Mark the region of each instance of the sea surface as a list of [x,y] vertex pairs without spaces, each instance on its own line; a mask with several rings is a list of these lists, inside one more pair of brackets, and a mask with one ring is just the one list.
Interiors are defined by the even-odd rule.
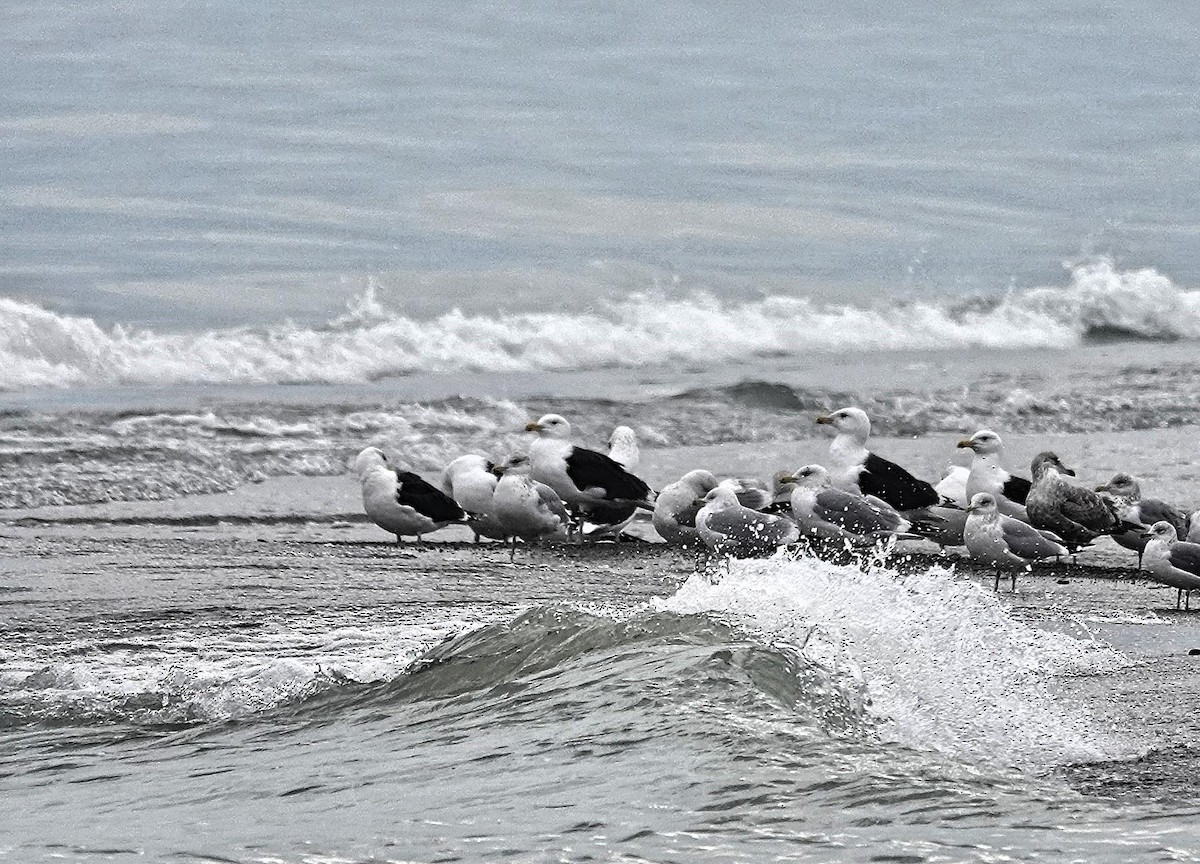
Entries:
[[953,440],[986,425],[1002,432],[1023,464],[1049,442],[1091,482],[1130,469],[1161,496],[1200,508],[1200,65],[1200,11],[1177,3],[842,4],[294,2],[136,0],[0,3],[0,644],[0,860],[315,862],[418,861],[1198,861],[1196,722],[1200,677],[1186,664],[1200,634],[1161,592],[1126,581],[1037,578],[1016,598],[997,598],[950,560],[863,570],[792,559],[737,564],[720,580],[687,557],[644,542],[508,557],[455,535],[424,550],[396,548],[363,519],[348,463],[374,443],[431,478],[464,451],[502,457],[527,445],[523,424],[548,410],[568,415],[581,442],[598,447],[618,422],[638,431],[646,476],[657,487],[694,466],[762,475],[822,458],[814,415],[847,403],[867,409],[885,446],[931,480],[955,458]]

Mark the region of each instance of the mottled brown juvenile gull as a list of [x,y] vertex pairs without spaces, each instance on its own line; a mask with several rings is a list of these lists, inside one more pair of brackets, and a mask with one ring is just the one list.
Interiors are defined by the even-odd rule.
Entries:
[[1190,590],[1200,589],[1200,544],[1178,540],[1175,529],[1168,521],[1158,521],[1146,532],[1149,536],[1144,555],[1145,569],[1159,582],[1177,588],[1177,609],[1180,604],[1180,597],[1186,592],[1185,608],[1190,608]]
[[370,519],[381,528],[396,535],[398,543],[405,536],[415,536],[419,542],[423,535],[465,518],[464,512],[454,500],[412,472],[391,466],[382,450],[377,447],[367,447],[356,456],[355,466],[361,485],[365,512]]
[[1046,450],[1035,457],[1031,465],[1033,481],[1025,504],[1030,523],[1035,527],[1052,531],[1074,550],[1089,544],[1099,536],[1116,533],[1134,527],[1120,519],[1113,504],[1092,491],[1065,481],[1065,476],[1074,476],[1074,471],[1064,466],[1055,453]]
[[1112,534],[1113,540],[1123,547],[1138,553],[1138,569],[1141,569],[1145,548],[1149,540],[1146,529],[1160,521],[1166,521],[1174,527],[1178,537],[1187,537],[1188,518],[1184,512],[1158,499],[1142,498],[1139,482],[1128,473],[1118,472],[1107,483],[1096,487],[1096,491],[1113,502],[1117,513],[1123,520],[1136,526],[1128,530]]
[[793,521],[783,516],[762,513],[739,504],[734,490],[731,486],[719,484],[704,497],[704,505],[696,515],[696,527],[700,537],[707,547],[717,553],[737,557],[765,554],[799,540],[799,529]]
[[972,559],[986,565],[996,567],[994,591],[998,589],[1002,571],[1006,570],[1011,572],[1011,588],[1015,591],[1018,570],[1027,570],[1032,561],[1065,555],[1069,552],[1064,546],[1046,537],[1041,531],[1022,521],[999,512],[995,496],[987,492],[979,492],[972,497],[964,530],[965,545]]
[[999,435],[992,430],[984,429],[976,432],[970,438],[958,442],[957,447],[971,450],[973,454],[966,484],[966,495],[969,502],[977,493],[984,492],[991,494],[1000,513],[1028,522],[1028,517],[1025,505],[1031,484],[1029,480],[1010,474],[1001,464],[1003,456],[1003,442]]

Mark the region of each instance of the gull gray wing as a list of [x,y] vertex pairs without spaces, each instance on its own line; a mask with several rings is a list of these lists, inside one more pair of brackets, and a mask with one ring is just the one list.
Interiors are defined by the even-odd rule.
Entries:
[[551,487],[539,482],[534,482],[534,488],[538,495],[541,505],[550,512],[557,516],[567,524],[571,524],[571,517],[559,495]]
[[1186,536],[1188,524],[1188,517],[1178,509],[1158,499],[1142,499],[1139,503],[1139,521],[1148,526],[1160,521],[1165,521],[1172,525],[1180,538]]
[[815,497],[814,515],[825,521],[838,525],[855,534],[867,534],[878,531],[895,531],[900,523],[900,516],[893,511],[885,511],[870,504],[867,500],[839,489],[822,489]]
[[1065,548],[1049,540],[1038,529],[1014,519],[1006,518],[1002,520],[1002,535],[1005,543],[1013,554],[1028,560],[1051,557],[1064,554]]
[[1196,575],[1200,577],[1200,544],[1185,542],[1177,542],[1171,546],[1168,558],[1171,564],[1177,568]]
[[706,522],[709,530],[721,534],[728,540],[745,546],[766,547],[775,547],[795,542],[799,536],[799,529],[795,523],[783,517],[760,513],[742,508],[729,508],[712,513]]

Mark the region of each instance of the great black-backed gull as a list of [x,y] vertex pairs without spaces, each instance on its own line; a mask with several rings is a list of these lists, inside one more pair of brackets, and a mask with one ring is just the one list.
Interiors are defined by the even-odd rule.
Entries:
[[696,516],[696,528],[702,540],[708,548],[719,554],[736,557],[766,554],[797,541],[800,535],[798,526],[788,517],[763,513],[743,506],[738,502],[736,493],[731,486],[719,484],[703,498],[705,503]]
[[1075,472],[1064,465],[1056,454],[1046,450],[1033,458],[1031,469],[1033,478],[1031,488],[1026,500],[1026,508],[1031,526],[1055,532],[1068,547],[1079,548],[1089,544],[1099,536],[1121,532],[1136,527],[1124,522],[1117,514],[1115,505],[1094,492],[1066,481],[1064,476],[1075,476]]
[[1145,568],[1159,582],[1177,588],[1177,609],[1180,604],[1180,596],[1186,591],[1187,599],[1185,608],[1190,608],[1190,591],[1200,589],[1200,544],[1179,540],[1172,524],[1164,520],[1155,523],[1147,532],[1149,536],[1144,555]]
[[499,478],[493,497],[493,513],[503,532],[511,538],[510,561],[515,560],[516,539],[520,538],[528,542],[540,542],[547,539],[567,540],[572,522],[570,515],[559,496],[548,486],[533,479],[531,462],[527,456],[519,455],[492,469]]
[[1113,540],[1123,547],[1137,552],[1140,570],[1145,548],[1149,540],[1146,529],[1160,521],[1166,521],[1174,527],[1179,538],[1187,537],[1188,517],[1184,512],[1160,500],[1142,497],[1140,485],[1134,477],[1125,472],[1118,472],[1107,483],[1096,487],[1095,491],[1113,502],[1120,518],[1139,527],[1111,535]]
[[356,456],[355,466],[361,485],[365,512],[374,523],[385,530],[396,535],[398,543],[405,536],[416,536],[419,542],[423,535],[455,522],[464,521],[465,513],[454,500],[412,472],[391,466],[382,450],[377,447],[367,447]]
[[815,419],[817,424],[831,425],[837,432],[830,446],[834,484],[865,495],[877,497],[898,511],[904,512],[938,505],[942,500],[931,484],[917,478],[900,466],[869,451],[866,445],[872,428],[866,412],[856,407],[846,407]]
[[1003,456],[1003,441],[995,431],[984,429],[976,432],[970,438],[959,441],[957,447],[971,450],[973,454],[966,485],[966,494],[969,502],[978,493],[985,492],[993,496],[997,508],[1000,513],[1028,522],[1025,504],[1031,485],[1029,480],[1010,474],[1001,464]]
[[481,536],[496,540],[505,540],[507,536],[492,514],[492,501],[498,478],[492,469],[496,466],[488,459],[482,455],[468,454],[453,459],[443,471],[440,484],[442,491],[451,497],[465,511],[467,524],[474,533],[474,538],[477,543]]
[[1028,568],[1032,561],[1067,555],[1068,551],[1064,546],[1052,540],[1030,524],[1000,512],[994,494],[979,491],[971,498],[964,533],[965,544],[972,559],[986,565],[995,567],[995,590],[998,590],[1002,570],[1011,572],[1011,588],[1015,591],[1018,571]]
[[530,449],[533,478],[551,487],[568,506],[586,514],[592,508],[626,504],[653,510],[652,494],[649,486],[607,455],[570,443],[571,426],[565,418],[556,414],[547,414],[535,422],[527,424],[526,431],[538,433]]

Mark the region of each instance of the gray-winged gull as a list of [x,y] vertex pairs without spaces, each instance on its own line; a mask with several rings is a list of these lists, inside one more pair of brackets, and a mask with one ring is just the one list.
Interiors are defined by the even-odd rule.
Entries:
[[740,505],[732,486],[719,484],[704,497],[704,505],[696,515],[696,528],[701,538],[708,548],[718,553],[737,557],[768,553],[799,540],[799,527],[788,517],[763,513]]
[[412,472],[392,467],[382,449],[372,446],[360,451],[354,465],[361,484],[365,512],[374,523],[385,530],[396,535],[398,543],[405,536],[416,536],[419,542],[424,535],[451,523],[464,521],[464,511],[448,496]]
[[1190,590],[1200,589],[1200,544],[1178,540],[1175,528],[1166,520],[1155,523],[1146,533],[1150,535],[1144,554],[1145,569],[1159,582],[1177,588],[1177,609],[1180,604],[1180,597],[1186,592],[1187,598],[1185,608],[1190,608]]
[[999,512],[995,496],[988,492],[978,492],[972,497],[964,530],[965,545],[972,559],[996,568],[995,587],[998,591],[1002,570],[1011,571],[1012,590],[1015,591],[1018,570],[1028,569],[1032,561],[1069,554],[1067,549],[1027,523]]
[[571,517],[559,496],[550,487],[535,480],[531,477],[532,466],[527,456],[514,456],[492,470],[500,477],[493,496],[493,513],[505,534],[511,538],[510,561],[515,560],[516,541],[518,537],[528,542],[539,542],[545,539],[567,540],[572,522]]
[[794,484],[790,502],[794,516],[804,536],[819,540],[839,540],[858,546],[895,536],[916,537],[907,533],[912,526],[910,522],[882,501],[872,501],[861,495],[842,489],[834,488],[828,471],[821,465],[807,465],[780,479],[786,483]]

